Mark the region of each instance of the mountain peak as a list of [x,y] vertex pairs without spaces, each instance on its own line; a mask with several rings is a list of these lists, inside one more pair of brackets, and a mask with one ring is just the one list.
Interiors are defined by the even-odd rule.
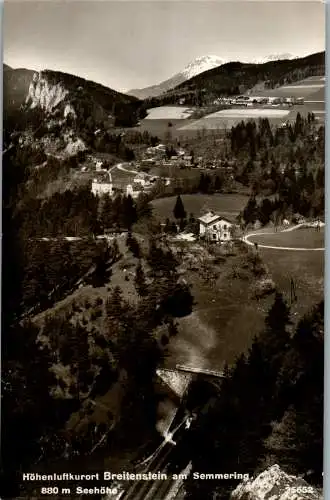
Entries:
[[181,74],[187,79],[191,78],[203,72],[214,68],[223,65],[226,61],[215,55],[206,55],[198,57],[192,61],[182,70]]

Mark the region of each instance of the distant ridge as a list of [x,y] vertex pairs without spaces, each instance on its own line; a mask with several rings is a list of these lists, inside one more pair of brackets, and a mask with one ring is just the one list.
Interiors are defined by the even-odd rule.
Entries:
[[205,56],[198,57],[187,65],[183,70],[172,77],[164,81],[157,85],[151,86],[141,89],[137,89],[129,90],[127,93],[141,99],[152,97],[156,97],[167,91],[172,89],[178,85],[195,76],[203,72],[219,66],[225,63],[226,61],[215,55],[207,55]]

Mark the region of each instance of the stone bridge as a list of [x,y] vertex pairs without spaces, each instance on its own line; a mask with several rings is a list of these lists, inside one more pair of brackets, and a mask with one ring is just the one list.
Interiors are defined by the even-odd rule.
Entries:
[[184,365],[176,365],[176,368],[159,368],[156,373],[161,380],[181,399],[182,399],[188,388],[190,384],[196,377],[196,375],[204,375],[207,377],[216,378],[220,379],[224,378],[224,373],[221,371],[217,371],[195,367],[188,366]]

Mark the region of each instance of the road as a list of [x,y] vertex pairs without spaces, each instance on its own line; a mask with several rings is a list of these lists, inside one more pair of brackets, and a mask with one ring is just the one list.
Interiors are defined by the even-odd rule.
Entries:
[[[121,163],[115,165],[115,169],[116,167],[117,169],[127,173],[135,174],[135,175],[139,174],[139,172],[135,170],[131,170],[124,167],[125,164]],[[149,174],[144,174],[147,175],[151,175]]]
[[159,178],[159,176],[150,174],[143,171],[131,170],[124,167],[125,164],[121,163],[114,165],[114,168],[117,168],[122,171],[125,172],[137,175],[139,174],[143,174],[143,175],[155,178]]
[[[158,175],[150,174],[145,172],[141,170],[142,171],[133,170],[125,168],[123,163],[118,163],[120,164],[116,164],[113,168],[117,168],[122,171],[128,173],[134,174],[137,175],[142,174],[151,178],[155,178],[159,179],[162,178]],[[172,179],[168,178],[165,178],[165,181],[169,181]]]
[[[41,237],[29,238],[30,241],[43,241],[47,242],[66,241],[70,242],[83,241],[87,241],[93,239],[93,237],[89,236],[85,236],[81,237],[77,236],[62,236],[58,237]],[[105,234],[96,235],[95,238],[97,240],[106,240],[111,241],[117,238],[119,238],[127,235],[126,231],[121,233],[116,233],[115,235]]]
[[[297,251],[324,251],[324,247],[318,248],[291,247],[276,246],[268,245],[261,244],[257,243],[258,248],[272,249],[276,250]],[[273,235],[276,233],[268,231],[269,232],[260,232],[250,233],[242,237],[242,241],[251,246],[255,246],[255,242],[251,242],[250,239],[251,237],[265,235]],[[291,232],[300,228],[301,227],[315,227],[305,223],[300,224],[295,225],[297,226],[292,226],[282,230],[277,233],[286,232]]]

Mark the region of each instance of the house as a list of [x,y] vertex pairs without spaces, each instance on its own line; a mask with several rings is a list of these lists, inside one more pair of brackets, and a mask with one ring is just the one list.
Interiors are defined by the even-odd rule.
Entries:
[[103,168],[103,162],[99,160],[96,160],[95,164],[96,170],[97,171],[101,171]]
[[141,163],[143,167],[144,166],[151,166],[155,164],[156,162],[157,161],[153,158],[148,158],[150,159],[142,159]]
[[228,241],[232,239],[231,230],[234,224],[227,219],[223,217],[212,212],[208,212],[208,213],[198,219],[199,223],[199,234],[201,238],[204,238],[210,241],[219,242],[223,242]]
[[133,198],[134,199],[138,197],[141,193],[141,191],[135,191],[132,184],[128,184],[126,188],[126,196],[129,196]]
[[193,158],[191,155],[185,155],[183,158],[184,164],[187,168],[188,167],[192,166]]
[[133,181],[134,184],[140,184],[142,186],[148,185],[149,183],[146,179],[146,178],[143,174],[139,173],[140,174],[137,174]]
[[101,196],[107,194],[110,196],[114,195],[113,194],[113,186],[112,181],[104,181],[96,179],[94,179],[92,183],[92,193],[96,196]]

